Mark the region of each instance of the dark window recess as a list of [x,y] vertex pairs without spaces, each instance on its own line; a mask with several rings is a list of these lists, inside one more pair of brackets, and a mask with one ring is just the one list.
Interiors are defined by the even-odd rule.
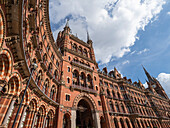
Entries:
[[68,59],[70,62],[71,59],[69,55]]
[[68,67],[68,72],[70,72],[70,67]]
[[70,79],[68,77],[67,79],[67,83],[70,83]]
[[101,106],[101,101],[98,101],[98,105]]
[[70,101],[70,95],[66,95],[66,101]]
[[105,86],[109,87],[108,86],[108,83],[106,82],[104,82]]
[[113,84],[109,84],[111,85],[109,86],[113,88]]

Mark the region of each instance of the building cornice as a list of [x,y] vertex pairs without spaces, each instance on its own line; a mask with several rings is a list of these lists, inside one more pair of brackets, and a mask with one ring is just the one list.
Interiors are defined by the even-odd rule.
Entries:
[[86,43],[73,35],[70,34],[70,39],[71,39],[77,42],[86,47],[90,48],[89,44]]

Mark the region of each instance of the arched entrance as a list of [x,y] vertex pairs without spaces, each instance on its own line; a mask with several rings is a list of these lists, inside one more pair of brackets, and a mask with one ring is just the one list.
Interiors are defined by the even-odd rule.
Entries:
[[105,123],[104,117],[102,116],[101,115],[100,122],[101,128],[105,128],[106,124]]
[[66,113],[63,118],[63,128],[71,128],[70,115],[67,113]]
[[77,107],[76,116],[77,117],[76,122],[76,128],[93,128],[94,126],[94,121],[92,117],[92,109],[88,103],[88,102],[83,99],[81,100],[80,100]]
[[97,111],[97,107],[95,103],[95,102],[91,96],[86,93],[80,93],[74,100],[73,104],[73,108],[71,112],[71,127],[76,128],[102,128],[100,127],[100,123],[99,112]]

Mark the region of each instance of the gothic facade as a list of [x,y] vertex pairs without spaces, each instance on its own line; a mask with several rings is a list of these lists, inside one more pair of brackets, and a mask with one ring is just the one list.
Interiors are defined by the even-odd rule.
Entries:
[[[133,82],[125,77],[122,77],[115,67],[113,71],[108,72],[106,67],[100,71],[96,62],[92,41],[87,32],[87,42],[85,42],[70,33],[70,29],[68,20],[63,30],[58,33],[57,41],[55,41],[52,35],[49,18],[49,0],[0,0],[0,127],[3,128],[85,128],[170,128],[170,101],[167,95],[158,80],[151,76],[143,66],[143,68],[148,80],[147,79],[148,88],[145,88],[141,82]],[[31,70],[34,63],[38,66],[35,70]],[[17,116],[17,110],[19,113]]]

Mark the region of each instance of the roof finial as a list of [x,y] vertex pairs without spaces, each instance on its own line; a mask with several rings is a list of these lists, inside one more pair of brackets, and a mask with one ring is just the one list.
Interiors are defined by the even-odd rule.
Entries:
[[87,32],[87,41],[91,40],[89,34],[88,29]]
[[68,17],[66,23],[65,27],[69,27],[69,19]]

